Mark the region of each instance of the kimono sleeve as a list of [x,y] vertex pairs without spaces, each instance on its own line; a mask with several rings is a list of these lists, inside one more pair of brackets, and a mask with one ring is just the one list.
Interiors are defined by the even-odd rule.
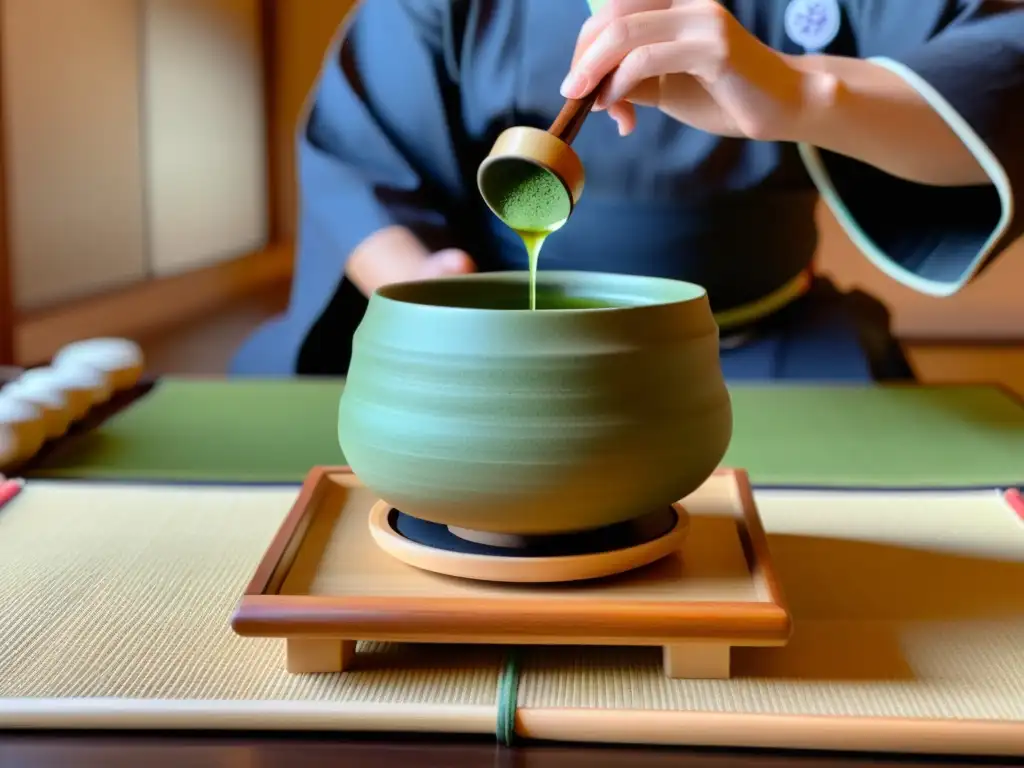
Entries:
[[321,313],[340,283],[348,256],[364,239],[379,230],[396,225],[410,228],[430,250],[456,245],[457,237],[449,225],[452,205],[465,191],[451,127],[458,121],[451,113],[459,95],[445,47],[451,33],[448,3],[443,0],[372,0],[360,3],[345,22],[328,53],[297,136],[297,168],[299,192],[297,259],[290,310],[311,316]]
[[860,0],[847,4],[859,51],[866,58],[900,76],[932,106],[971,151],[992,182],[988,185],[965,187],[933,187],[894,178],[876,168],[806,145],[799,146],[802,157],[822,196],[854,243],[874,264],[896,280],[920,292],[937,296],[954,295],[985,269],[1024,229],[1024,113],[1024,4],[1010,0],[952,0],[948,3],[896,2],[889,0]]

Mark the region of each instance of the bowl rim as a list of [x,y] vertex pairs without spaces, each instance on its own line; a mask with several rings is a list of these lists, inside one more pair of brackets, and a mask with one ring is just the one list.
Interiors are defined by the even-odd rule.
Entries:
[[373,302],[428,309],[437,311],[546,316],[616,313],[627,311],[698,304],[707,301],[708,291],[699,284],[672,278],[586,270],[542,270],[537,273],[538,287],[545,281],[588,279],[621,283],[625,285],[653,285],[679,290],[679,298],[623,304],[618,306],[532,310],[528,307],[508,308],[454,306],[442,304],[432,304],[410,299],[400,295],[418,287],[470,282],[487,283],[510,283],[529,280],[529,270],[503,270],[499,271],[401,281],[378,287],[370,297]]

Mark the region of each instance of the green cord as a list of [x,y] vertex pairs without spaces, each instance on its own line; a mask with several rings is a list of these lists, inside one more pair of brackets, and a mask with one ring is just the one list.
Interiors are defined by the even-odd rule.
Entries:
[[496,737],[500,744],[507,747],[512,745],[515,739],[515,723],[520,675],[519,655],[517,650],[511,649],[507,655],[504,668],[500,677],[497,694],[497,716]]

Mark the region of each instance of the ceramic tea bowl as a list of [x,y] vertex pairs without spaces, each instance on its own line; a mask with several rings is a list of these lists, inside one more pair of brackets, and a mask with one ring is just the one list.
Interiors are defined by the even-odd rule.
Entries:
[[414,517],[472,531],[526,536],[586,530],[628,520],[683,498],[707,480],[724,455],[732,434],[731,405],[720,368],[718,334],[704,288],[667,279],[595,273],[544,271],[538,274],[538,310],[528,310],[528,273],[493,273],[390,285],[375,292],[354,338],[352,359],[339,410],[339,440],[348,462],[362,482],[389,504]]

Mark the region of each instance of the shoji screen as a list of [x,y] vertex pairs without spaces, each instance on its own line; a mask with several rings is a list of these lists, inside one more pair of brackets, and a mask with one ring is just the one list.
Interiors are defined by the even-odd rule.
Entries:
[[33,308],[142,278],[146,272],[142,163],[139,126],[140,114],[140,8],[136,0],[3,0],[2,45],[5,101],[8,222],[15,302],[19,308]]
[[150,261],[154,274],[160,276],[200,266],[261,248],[266,243],[268,199],[260,17],[258,0],[142,0],[143,57],[142,66],[144,176],[146,183]]
[[180,272],[257,250],[266,244],[268,200],[260,0],[4,0],[2,30],[8,219],[15,302],[20,310],[39,308],[148,278]]

